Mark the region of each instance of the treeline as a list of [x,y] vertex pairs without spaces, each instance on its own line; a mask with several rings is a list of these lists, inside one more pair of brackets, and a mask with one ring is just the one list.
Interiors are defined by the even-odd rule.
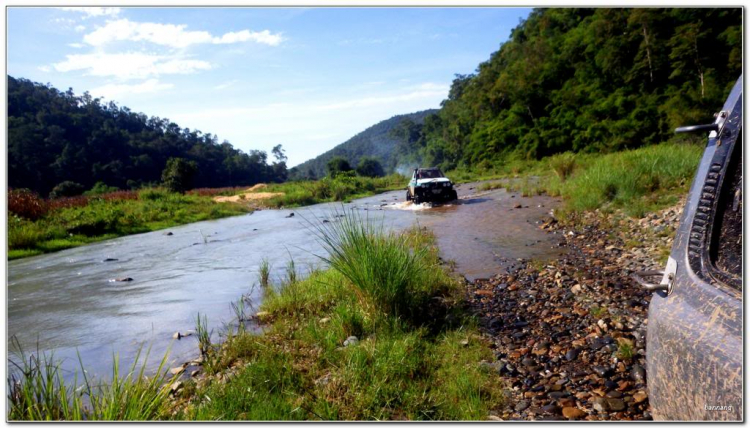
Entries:
[[394,132],[402,140],[396,148],[398,158],[449,169],[490,166],[512,158],[534,159],[561,152],[611,152],[669,140],[676,126],[709,122],[742,72],[742,8],[700,8],[646,9],[603,8],[599,9],[562,8],[534,10],[527,19],[512,31],[511,38],[471,75],[457,75],[439,113],[426,117],[423,124],[405,121]]
[[215,135],[180,127],[170,120],[134,112],[113,102],[104,103],[86,93],[77,97],[71,89],[62,92],[50,86],[8,76],[8,147],[9,187],[14,188],[29,188],[45,196],[57,185],[64,182],[75,183],[88,190],[98,183],[123,189],[133,189],[160,182],[169,158],[180,158],[195,165],[196,169],[191,182],[193,187],[220,187],[250,185],[260,182],[281,182],[287,178],[286,157],[282,148],[278,145],[273,152],[275,161],[270,163],[266,152],[255,150],[245,153],[235,148],[227,141],[219,142]]
[[425,117],[438,111],[433,109],[402,115],[398,115],[378,123],[361,132],[330,150],[291,169],[289,174],[291,179],[316,179],[324,177],[330,172],[328,163],[335,158],[343,158],[353,169],[361,163],[375,160],[379,162],[385,173],[393,172],[401,161],[394,155],[396,146],[401,139],[394,132],[403,121],[414,124],[422,124]]

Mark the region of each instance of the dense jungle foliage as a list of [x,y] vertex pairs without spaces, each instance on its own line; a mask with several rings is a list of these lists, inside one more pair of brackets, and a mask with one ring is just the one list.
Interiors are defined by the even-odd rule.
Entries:
[[50,86],[8,76],[8,152],[9,184],[10,188],[29,188],[45,196],[57,185],[68,180],[90,190],[98,181],[121,189],[136,188],[161,181],[163,171],[169,158],[183,158],[196,163],[197,171],[192,182],[195,187],[221,187],[247,185],[261,182],[286,180],[286,156],[278,145],[273,152],[276,162],[269,164],[267,153],[255,150],[245,153],[235,148],[226,141],[219,143],[215,135],[180,127],[167,119],[147,116],[119,106],[112,102],[105,104],[85,93],[81,96],[75,96],[72,89],[62,92]]
[[457,75],[439,113],[426,117],[423,124],[404,121],[395,132],[402,138],[396,149],[398,158],[451,170],[457,168],[489,167],[513,159],[536,159],[565,151],[586,152],[612,152],[665,141],[673,137],[673,130],[676,126],[709,122],[742,72],[742,8],[599,9],[557,8],[535,10],[512,33],[510,39],[471,75]]

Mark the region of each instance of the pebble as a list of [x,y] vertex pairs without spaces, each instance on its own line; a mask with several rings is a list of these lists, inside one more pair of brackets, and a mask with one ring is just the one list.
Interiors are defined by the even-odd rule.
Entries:
[[514,408],[517,412],[520,412],[527,409],[530,405],[530,402],[526,400],[522,400],[518,402]]
[[580,353],[580,349],[578,348],[571,348],[565,355],[566,360],[568,361],[572,361],[578,358],[578,357]]
[[[645,342],[650,295],[629,278],[629,272],[659,268],[659,253],[668,240],[651,240],[653,220],[638,221],[623,217],[621,229],[614,230],[606,224],[600,229],[596,226],[602,218],[594,213],[584,213],[580,226],[563,228],[557,221],[538,222],[541,228],[555,234],[564,253],[556,259],[541,265],[518,259],[513,268],[469,285],[469,300],[480,315],[484,334],[492,340],[493,350],[498,361],[496,370],[511,384],[510,399],[516,401],[516,413],[503,414],[504,419],[518,418],[530,420],[565,418],[571,420],[649,419],[646,391]],[[634,350],[632,358],[620,359],[617,353],[620,343],[629,343]],[[679,209],[669,208],[670,216],[657,215],[666,223],[679,222]],[[645,243],[634,249],[624,244],[629,241]],[[617,211],[607,221],[617,217]]]
[[587,416],[585,412],[577,408],[573,407],[564,407],[562,410],[563,416],[567,418],[572,420],[581,418],[582,417]]
[[359,341],[359,339],[355,336],[350,336],[343,342],[343,346],[347,347],[350,346],[357,345]]

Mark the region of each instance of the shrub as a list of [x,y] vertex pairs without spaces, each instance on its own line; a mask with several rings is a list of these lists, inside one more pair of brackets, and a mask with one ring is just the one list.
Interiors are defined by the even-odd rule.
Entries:
[[53,188],[49,195],[50,198],[69,197],[81,195],[85,191],[84,187],[80,184],[75,182],[69,181],[64,181]]
[[342,173],[348,172],[352,171],[352,167],[346,159],[340,156],[336,156],[329,160],[327,164],[328,175],[333,178]]
[[8,194],[8,209],[10,213],[25,218],[32,220],[35,220],[45,215],[49,209],[47,202],[41,198],[34,192],[28,189],[11,189]]
[[141,199],[149,201],[156,201],[160,200],[165,199],[169,196],[169,193],[163,189],[157,188],[151,188],[149,189],[141,190],[138,194]]
[[560,180],[565,181],[574,171],[576,164],[576,158],[574,154],[570,152],[566,152],[558,155],[551,156],[548,161],[551,168],[560,179]]
[[119,191],[117,190],[121,190],[117,187],[105,185],[107,184],[99,180],[89,191],[83,192],[83,195],[90,196],[95,195],[99,195]]
[[187,160],[182,158],[170,158],[167,162],[166,166],[162,173],[162,181],[166,188],[173,192],[183,193],[190,188],[194,177],[197,172],[197,166],[196,162]]
[[361,157],[357,166],[356,171],[357,175],[365,177],[381,177],[385,174],[382,166],[378,159],[373,157]]

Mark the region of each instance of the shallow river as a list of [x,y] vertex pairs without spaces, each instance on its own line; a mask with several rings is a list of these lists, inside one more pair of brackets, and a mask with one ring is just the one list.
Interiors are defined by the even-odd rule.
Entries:
[[[545,197],[523,197],[498,190],[476,194],[472,183],[458,186],[459,202],[435,207],[405,203],[403,190],[357,200],[349,204],[323,204],[292,210],[268,210],[226,219],[196,223],[155,232],[124,237],[50,254],[10,262],[8,292],[8,338],[16,337],[25,352],[52,351],[61,360],[68,375],[79,367],[76,351],[80,354],[87,371],[105,378],[111,369],[112,355],[119,354],[121,364],[131,364],[138,347],[151,348],[150,366],[154,366],[170,346],[170,362],[182,362],[198,355],[195,336],[173,341],[174,332],[193,330],[197,312],[207,316],[210,328],[218,331],[235,317],[229,305],[254,289],[259,264],[264,257],[271,261],[274,280],[280,278],[291,255],[302,276],[312,266],[320,263],[316,255],[324,254],[308,224],[326,218],[335,221],[334,210],[354,210],[389,229],[402,230],[417,223],[435,231],[443,259],[456,261],[457,270],[470,279],[492,276],[519,258],[552,258],[558,253],[555,239],[538,228],[537,224],[555,205],[555,200]],[[131,282],[110,282],[115,278],[132,277]],[[251,293],[257,307],[259,293]],[[513,209],[519,202],[525,208]]]

